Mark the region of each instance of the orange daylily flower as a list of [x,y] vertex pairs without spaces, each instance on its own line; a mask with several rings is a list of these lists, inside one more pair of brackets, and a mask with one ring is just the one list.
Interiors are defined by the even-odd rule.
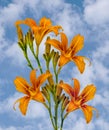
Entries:
[[51,20],[46,18],[47,17],[44,17],[40,19],[39,25],[32,19],[31,18],[27,18],[24,20],[19,20],[15,22],[16,27],[20,24],[25,24],[29,26],[33,32],[36,42],[37,45],[39,45],[44,37],[46,35],[51,32],[54,32],[57,36],[58,34],[58,30],[63,28],[60,26],[53,26]]
[[91,85],[87,85],[83,90],[79,96],[80,86],[79,81],[76,79],[74,79],[74,87],[72,87],[68,84],[64,83],[60,83],[60,87],[63,88],[66,93],[68,93],[71,98],[71,100],[68,105],[67,108],[67,110],[66,110],[68,113],[78,109],[81,109],[83,112],[87,123],[89,123],[91,120],[93,115],[92,111],[97,109],[95,109],[95,108],[86,104],[84,104],[88,101],[93,99],[96,91],[96,87],[92,84]]
[[34,100],[40,102],[42,102],[42,104],[45,100],[40,90],[41,85],[42,85],[49,76],[50,76],[52,75],[48,72],[45,73],[40,75],[40,76],[36,78],[36,70],[32,70],[30,73],[30,77],[31,85],[28,84],[28,83],[24,78],[20,77],[16,77],[16,79],[14,81],[15,87],[16,85],[16,90],[20,92],[25,94],[25,96],[17,100],[14,104],[14,108],[15,110],[15,105],[18,101],[19,103],[19,108],[22,114],[25,115],[26,115],[27,108],[30,101],[30,100]]
[[71,42],[69,48],[68,45],[68,41],[67,37],[64,33],[60,33],[61,37],[61,42],[55,39],[48,39],[46,42],[46,44],[50,44],[52,45],[61,52],[59,63],[59,66],[63,66],[69,62],[72,61],[75,63],[81,73],[83,73],[83,72],[85,68],[85,64],[84,60],[87,59],[83,56],[77,56],[76,53],[82,49],[84,45],[84,37],[79,34],[74,37]]

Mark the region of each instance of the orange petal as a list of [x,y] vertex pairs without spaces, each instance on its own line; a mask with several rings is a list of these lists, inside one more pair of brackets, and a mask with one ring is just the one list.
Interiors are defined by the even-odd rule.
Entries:
[[34,22],[36,21],[30,18],[26,18],[25,20],[19,20],[15,22],[15,25],[24,24],[28,25],[31,29],[33,26],[37,26],[36,22]]
[[55,34],[56,36],[59,32],[58,31],[61,27],[62,26],[58,26],[44,27],[38,27],[38,28],[34,26],[32,29],[35,36],[36,43],[39,45],[44,37],[49,33],[52,32],[56,33]]
[[61,33],[61,41],[62,43],[61,42],[63,50],[65,52],[67,50],[68,42],[67,36],[63,33]]
[[41,45],[40,44],[42,40],[43,39],[42,34],[44,30],[44,29],[40,27],[35,27],[35,25],[32,29],[34,34],[35,40],[37,45]]
[[36,40],[38,44],[40,44],[43,38],[49,33],[55,30],[51,30],[51,28],[45,28],[41,27],[43,28],[38,29],[37,35],[35,32],[35,38],[38,40]]
[[79,34],[75,36],[72,40],[69,48],[73,49],[73,55],[74,55],[83,48],[84,44],[84,37]]
[[50,44],[57,49],[61,51],[62,50],[61,45],[61,44],[58,40],[54,39],[48,39],[46,42],[46,44]]
[[61,55],[59,59],[59,64],[57,65],[62,66],[63,66],[69,62],[70,60],[70,58],[68,58],[63,55]]
[[[56,36],[57,35],[59,34],[59,30],[63,28],[60,26],[52,26],[50,27],[42,28],[43,30],[43,37],[49,33],[52,32],[54,32]],[[42,35],[42,34],[41,33],[41,35]]]
[[92,120],[93,112],[92,111],[96,109],[91,106],[83,105],[85,106],[81,106],[81,108],[84,114],[85,120],[86,118],[86,123],[88,123]]
[[36,82],[37,86],[35,86],[39,88],[44,82],[45,82],[47,78],[51,76],[51,73],[47,72],[43,74],[42,74],[38,77]]
[[68,113],[78,109],[80,108],[72,102],[74,101],[70,101],[68,105],[67,110],[66,110]]
[[45,17],[44,17],[40,19],[40,21],[39,25],[42,27],[50,27],[52,24],[51,20]]
[[92,83],[91,85],[87,85],[84,89],[80,95],[80,96],[82,99],[82,103],[84,103],[94,98],[95,92],[96,92],[96,88]]
[[16,79],[14,81],[15,87],[16,85],[16,90],[23,93],[28,95],[28,89],[30,86],[24,78],[20,77],[16,77]]
[[64,89],[64,90],[67,94],[71,96],[71,98],[74,97],[74,89],[68,84],[64,83],[60,83],[59,86]]
[[15,22],[15,26],[18,26],[20,24],[24,24],[24,20],[18,20]]
[[13,108],[15,109],[15,104],[19,102],[19,108],[22,114],[25,115],[26,115],[27,109],[30,99],[31,98],[26,96],[24,97],[23,97],[17,100],[14,104]]
[[21,27],[17,25],[17,27],[16,25],[17,31],[18,39],[19,41],[23,39],[23,33],[21,28],[19,28]]
[[32,99],[37,101],[40,102],[45,102],[45,100],[43,94],[39,91],[36,95],[32,97]]
[[58,26],[52,26],[51,28],[51,32],[54,32],[56,36],[57,35],[59,34],[59,32],[60,29],[63,30],[62,27],[57,25]]
[[32,70],[30,73],[30,80],[32,84],[32,85],[35,89],[36,81],[36,70]]
[[73,79],[74,81],[74,88],[73,86],[74,92],[74,97],[76,98],[78,96],[80,89],[80,84],[78,80],[77,79]]
[[85,61],[84,63],[85,57],[81,56],[73,56],[71,60],[75,63],[81,73],[83,73],[85,68]]

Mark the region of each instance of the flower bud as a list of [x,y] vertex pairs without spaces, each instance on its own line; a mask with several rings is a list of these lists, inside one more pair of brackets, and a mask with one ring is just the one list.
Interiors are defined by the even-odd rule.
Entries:
[[33,47],[33,42],[34,38],[30,29],[29,30],[25,36],[25,44],[28,44],[31,50],[33,51],[34,50]]
[[62,92],[62,88],[60,86],[59,88],[59,84],[57,87],[56,94],[57,97],[61,97],[60,96]]
[[[52,86],[54,85],[54,81],[52,75],[48,77],[48,81],[51,87]],[[49,72],[49,71],[48,70],[48,72]]]
[[70,98],[66,97],[63,102],[62,105],[62,110],[64,110],[68,104],[69,103],[69,99]]
[[62,102],[64,101],[66,96],[64,95],[66,94],[62,94],[60,98],[60,102],[64,103]]
[[[46,55],[50,54],[51,45],[46,43],[45,50],[45,54],[48,54]],[[49,37],[47,37],[47,40],[51,38]]]
[[53,49],[50,54],[50,59],[53,57],[54,53],[54,49]]
[[19,28],[21,27],[17,25],[16,27],[17,29],[18,41],[18,42],[23,39],[23,33],[21,28]]
[[51,88],[50,85],[46,84],[46,87],[45,87],[47,90],[49,92]]
[[61,80],[59,84],[57,85],[56,96],[59,97],[60,97],[62,92],[62,88],[60,87],[60,83],[64,82]]
[[59,57],[59,52],[55,52],[53,58],[53,63],[54,67],[56,67],[58,60],[60,56]]
[[50,99],[49,94],[45,86],[44,88],[43,86],[42,91],[42,92],[46,99],[49,100]]
[[44,59],[47,61],[47,57],[46,54],[43,54]]
[[29,29],[28,33],[29,43],[30,47],[34,48],[33,47],[33,44],[34,38],[32,33],[30,29]]
[[19,41],[18,44],[20,48],[24,51],[25,49],[24,45],[22,41]]

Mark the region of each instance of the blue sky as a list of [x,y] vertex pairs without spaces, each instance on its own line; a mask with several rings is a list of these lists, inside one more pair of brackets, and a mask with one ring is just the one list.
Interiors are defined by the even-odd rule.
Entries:
[[[76,111],[69,116],[66,120],[63,130],[108,130],[109,128],[109,82],[109,59],[108,61],[109,53],[109,14],[108,16],[109,8],[109,0],[47,0],[33,0],[29,1],[25,0],[0,0],[0,130],[37,130],[35,129],[44,130],[52,130],[51,126],[49,125],[49,121],[48,114],[43,106],[39,103],[31,102],[26,117],[21,114],[18,108],[15,112],[13,109],[13,104],[18,97],[21,97],[22,94],[18,93],[15,89],[13,82],[16,76],[20,76],[24,77],[29,80],[29,73],[31,69],[27,68],[25,59],[23,57],[22,53],[17,44],[17,40],[16,29],[14,25],[15,20],[24,19],[28,17],[34,18],[37,22],[41,17],[45,16],[51,19],[54,25],[58,24],[63,26],[64,30],[68,37],[70,41],[74,35],[78,34],[84,35],[85,39],[85,45],[83,50],[79,54],[89,57],[91,59],[92,65],[90,66],[87,65],[84,73],[81,75],[76,68],[73,63],[68,64],[63,70],[60,76],[67,82],[72,84],[71,79],[73,77],[78,78],[81,84],[82,88],[89,84],[95,84],[97,88],[97,92],[94,100],[88,103],[97,108],[99,112],[99,116],[100,117],[96,118],[95,113],[92,122],[87,125],[81,111]],[[41,46],[41,51],[45,49]],[[41,56],[43,52],[39,55]],[[32,58],[31,53],[30,56]]]

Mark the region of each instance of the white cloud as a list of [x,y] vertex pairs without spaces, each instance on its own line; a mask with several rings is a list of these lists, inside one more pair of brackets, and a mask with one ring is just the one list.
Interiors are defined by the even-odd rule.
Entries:
[[109,128],[109,123],[106,121],[104,120],[106,119],[100,118],[94,123],[98,126],[98,129],[104,130],[108,130]]
[[87,1],[89,2],[86,2],[84,10],[84,15],[85,19],[87,22],[88,23],[94,25],[100,25],[104,24],[109,23],[109,14],[108,16],[109,8],[109,0],[95,0],[97,1],[93,0],[90,0],[90,3],[89,0]]
[[18,46],[17,42],[13,44],[10,44],[12,45],[8,47],[5,51],[5,56],[11,60],[11,64],[18,66],[22,66],[25,62],[25,57],[24,59],[23,53],[19,46]]
[[23,9],[22,5],[18,5],[13,3],[10,3],[10,5],[9,3],[7,7],[3,7],[0,12],[0,17],[2,18],[0,22],[2,25],[3,23],[3,25],[5,28],[4,24],[9,26],[10,25],[14,25],[15,20],[19,18],[19,16],[23,13]]
[[80,118],[79,121],[76,121],[75,124],[74,128],[71,130],[76,130],[74,129],[78,130],[82,129],[80,130],[86,130],[86,129],[90,130],[94,129],[94,125],[95,124],[91,123],[87,125],[85,123],[84,119]]
[[[58,11],[60,9],[62,9],[65,3],[64,0],[55,0],[55,2],[50,0],[44,1],[42,0],[41,3],[42,1],[42,6],[44,10],[48,11],[49,13],[54,13]],[[49,12],[50,10],[51,12]],[[48,3],[50,4],[47,4]],[[46,8],[45,9],[45,7],[46,7]]]
[[86,33],[87,32],[82,30],[85,30],[84,21],[83,23],[82,14],[80,13],[78,13],[77,9],[74,9],[76,8],[72,5],[67,3],[65,4],[64,2],[63,6],[64,5],[62,9],[58,13],[53,15],[52,18],[53,16],[54,22],[55,20],[57,24],[62,26],[64,30],[64,31],[67,35],[68,37],[72,38],[75,34],[82,33],[82,35]]
[[[33,130],[33,127],[31,126],[25,125],[27,126],[20,127],[12,126],[4,127],[0,127],[0,130]],[[34,129],[35,129],[35,128],[34,127]]]
[[[97,129],[102,130],[108,130],[109,126],[108,122],[106,121],[104,121],[106,120],[102,118],[98,118],[96,121],[89,123],[91,124],[85,124],[84,120],[85,119],[81,118],[77,121],[76,119],[76,122],[72,120],[67,120],[67,126],[68,124],[67,128],[63,128],[63,130],[69,130],[67,129],[74,130],[81,130],[79,129],[84,130],[92,130],[94,129],[99,130]],[[27,125],[22,127],[18,126],[20,127],[13,126],[5,127],[0,127],[0,130],[28,130],[26,129],[32,130],[36,130],[36,128],[42,130],[51,130],[52,128],[50,125],[48,120],[46,120],[44,124],[44,121],[42,124],[40,123],[36,125],[31,126]]]
[[[101,93],[103,94],[96,94],[95,99],[94,99],[92,104],[95,106],[96,105],[101,105],[103,108],[104,109],[108,111],[109,105],[108,98],[109,100],[109,92],[108,91],[104,91],[104,92]],[[101,116],[101,113],[100,114]]]
[[4,95],[5,93],[6,92],[1,90],[3,90],[4,86],[6,86],[10,84],[10,80],[9,80],[5,78],[5,79],[2,77],[0,77],[0,96]]
[[81,118],[77,119],[76,121],[72,120],[68,119],[70,120],[67,120],[67,124],[65,124],[65,127],[67,125],[67,128],[62,129],[64,130],[68,130],[68,129],[73,130],[77,129],[75,130],[81,130],[79,129],[84,130],[95,130],[93,129],[98,130],[108,130],[109,126],[108,121],[107,122],[104,118],[100,117],[101,118],[97,118],[93,121],[92,121],[88,124],[85,123],[85,119]]
[[[16,93],[11,97],[9,97],[0,102],[1,106],[0,104],[0,113],[3,113],[1,114],[6,113],[10,113],[10,112],[14,114],[15,111],[13,109],[13,105],[14,103],[17,99],[18,98],[20,97],[20,94]],[[4,106],[5,106],[5,107],[4,108]]]
[[5,30],[1,24],[0,25],[0,58],[1,56],[0,61],[4,61],[3,60],[5,56],[5,50],[7,46],[7,44],[5,38]]
[[40,103],[34,102],[31,101],[29,105],[29,107],[26,118],[29,119],[31,119],[34,118],[32,119],[37,118],[42,118],[46,117],[47,111],[44,106]]
[[95,59],[96,59],[100,61],[101,62],[103,62],[105,58],[105,62],[108,62],[106,60],[109,55],[109,40],[107,40],[102,43],[101,44],[101,45],[97,47],[96,51],[94,51],[92,56],[94,60]]
[[0,130],[17,130],[15,127],[11,126],[7,128],[4,128],[0,127]]

